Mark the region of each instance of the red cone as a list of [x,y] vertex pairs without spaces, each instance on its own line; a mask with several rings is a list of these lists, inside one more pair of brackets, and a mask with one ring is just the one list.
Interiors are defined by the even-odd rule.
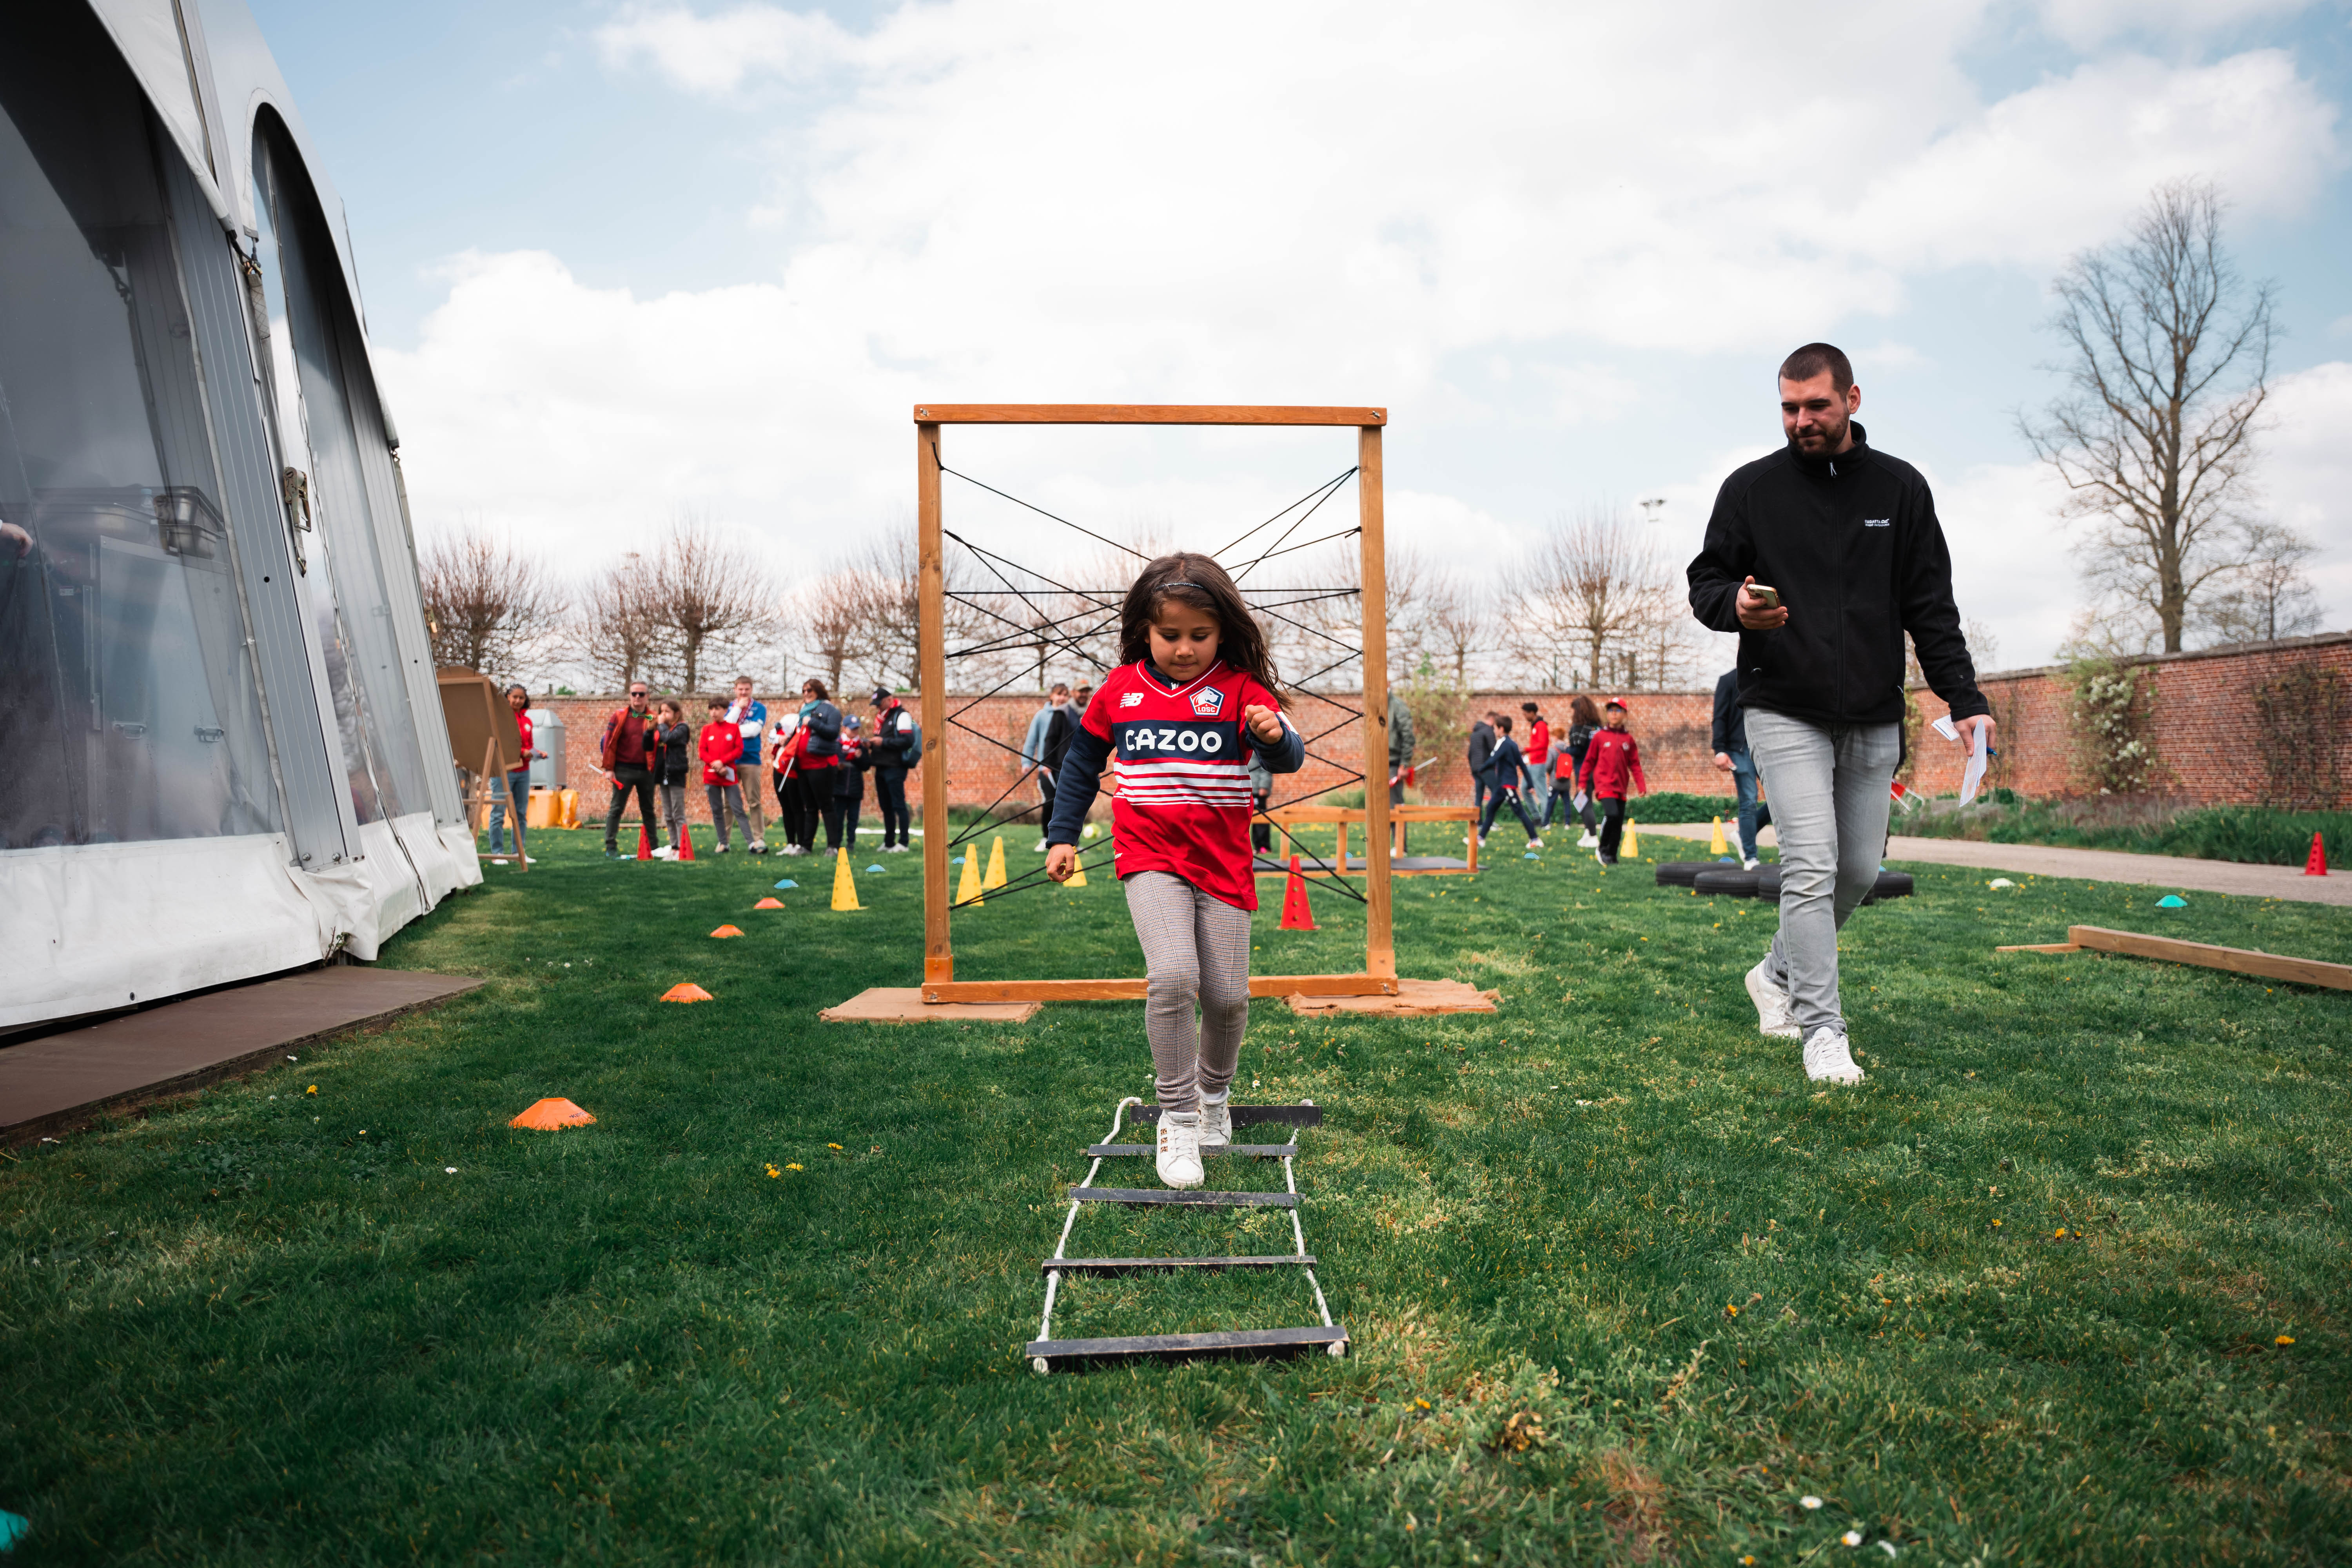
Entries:
[[641,838],[635,858],[639,860],[651,860],[653,845],[648,826],[641,823]]
[[681,823],[677,858],[680,862],[691,862],[696,858],[692,847],[691,825]]
[[2328,874],[2323,838],[2320,832],[2315,830],[2304,875],[2324,877]]
[[1318,929],[1313,918],[1297,854],[1290,857],[1289,872],[1286,886],[1280,929],[1312,931]]

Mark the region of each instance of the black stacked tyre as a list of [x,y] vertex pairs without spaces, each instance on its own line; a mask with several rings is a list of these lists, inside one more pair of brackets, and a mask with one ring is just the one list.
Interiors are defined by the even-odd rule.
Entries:
[[1664,862],[1657,866],[1654,872],[1656,885],[1689,887],[1693,885],[1695,878],[1702,872],[1718,868],[1718,863],[1714,861],[1683,862]]
[[1757,897],[1759,873],[1730,867],[1717,867],[1697,872],[1692,885],[1701,897],[1725,896],[1742,898]]

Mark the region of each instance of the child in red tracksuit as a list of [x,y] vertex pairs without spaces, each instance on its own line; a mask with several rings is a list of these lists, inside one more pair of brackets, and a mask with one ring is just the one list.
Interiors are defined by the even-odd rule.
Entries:
[[1604,707],[1604,727],[1591,737],[1579,776],[1580,788],[1587,791],[1604,814],[1596,857],[1602,865],[1616,865],[1624,820],[1628,779],[1638,794],[1647,794],[1646,781],[1642,769],[1637,743],[1626,730],[1627,710],[1621,700],[1612,700]]
[[727,704],[715,699],[709,703],[709,721],[699,731],[697,745],[717,839],[715,853],[725,853],[730,848],[728,813],[731,809],[735,822],[742,826],[747,849],[753,838],[744,808],[736,764],[742,753],[740,725],[726,721]]

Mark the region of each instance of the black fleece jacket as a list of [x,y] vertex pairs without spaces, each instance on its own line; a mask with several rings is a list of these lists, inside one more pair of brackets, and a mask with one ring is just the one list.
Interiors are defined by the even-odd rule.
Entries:
[[[1900,722],[1904,713],[1905,633],[1909,633],[1927,682],[1958,719],[1987,713],[1953,599],[1949,556],[1927,482],[1909,464],[1868,447],[1862,425],[1855,423],[1853,448],[1832,458],[1802,456],[1792,446],[1735,470],[1719,490],[1701,552],[1688,566],[1689,599],[1697,618],[1713,630],[1739,633],[1739,694],[1744,706],[1823,724]],[[1776,632],[1746,631],[1738,621],[1736,601],[1742,580],[1750,575],[1779,591],[1790,621]]]

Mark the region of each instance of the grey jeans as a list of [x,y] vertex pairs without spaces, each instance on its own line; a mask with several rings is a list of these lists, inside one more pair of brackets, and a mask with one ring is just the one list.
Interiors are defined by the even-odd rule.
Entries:
[[1181,1112],[1196,1110],[1202,1093],[1225,1093],[1233,1079],[1247,1020],[1251,912],[1225,903],[1172,874],[1148,870],[1124,878],[1123,888],[1147,962],[1146,1032],[1153,1060],[1158,1104]]
[[1782,868],[1780,925],[1768,958],[1768,972],[1790,990],[1799,1027],[1806,1037],[1822,1026],[1843,1030],[1839,994],[1837,932],[1874,885],[1886,837],[1891,782],[1900,753],[1899,727],[1893,723],[1831,727],[1750,708],[1746,718],[1750,753],[1771,800]]

